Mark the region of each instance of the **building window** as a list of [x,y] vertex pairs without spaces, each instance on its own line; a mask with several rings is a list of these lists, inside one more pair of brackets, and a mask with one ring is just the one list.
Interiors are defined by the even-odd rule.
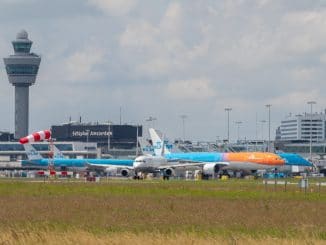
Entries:
[[72,144],[55,144],[56,147],[61,151],[73,151],[73,147]]
[[31,48],[32,43],[28,42],[29,43],[19,42],[15,42],[14,44],[13,42],[13,46],[16,53],[17,52],[29,53]]
[[36,65],[31,65],[13,64],[9,64],[11,65],[7,65],[6,68],[7,74],[11,75],[36,75],[38,71],[38,66]]
[[0,151],[24,151],[24,149],[23,145],[19,144],[0,144]]

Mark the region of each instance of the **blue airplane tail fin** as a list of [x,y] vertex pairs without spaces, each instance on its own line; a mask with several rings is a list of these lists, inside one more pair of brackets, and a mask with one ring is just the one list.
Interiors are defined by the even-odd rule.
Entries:
[[57,158],[64,158],[64,156],[62,152],[54,145],[53,146],[54,156],[52,157]]
[[31,144],[28,143],[23,145],[25,149],[27,156],[29,160],[37,160],[42,159],[42,158],[41,154],[37,151],[36,150]]
[[138,140],[141,150],[142,154],[145,155],[152,155],[154,154],[154,150],[152,146],[152,145],[149,144],[143,137],[139,137]]
[[169,148],[168,150],[165,144],[164,141],[164,140],[161,139],[155,130],[156,129],[150,128],[149,131],[151,139],[153,144],[154,150],[155,155],[157,156],[161,156],[163,154],[170,154]]

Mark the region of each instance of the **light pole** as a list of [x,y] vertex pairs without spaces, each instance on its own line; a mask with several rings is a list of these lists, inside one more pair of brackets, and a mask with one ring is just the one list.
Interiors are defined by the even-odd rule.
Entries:
[[261,123],[261,128],[262,142],[264,146],[264,123],[266,123],[266,120],[262,120],[260,121]]
[[108,121],[108,154],[111,147],[110,144],[111,130],[111,123],[112,122]]
[[139,126],[137,123],[136,128],[137,126],[136,131],[136,156],[138,156],[138,145],[139,141],[138,143],[139,131]]
[[154,123],[152,125],[153,128],[155,128],[155,123],[153,122],[157,120],[157,118],[151,116],[150,115],[148,119],[145,120],[148,122],[149,122],[149,126],[150,126],[150,122]]
[[242,121],[237,121],[235,122],[237,126],[237,141],[239,142],[240,141],[239,134],[239,128],[242,123]]
[[220,136],[216,136],[216,144],[217,146],[220,141]]
[[182,125],[183,131],[182,129],[183,133],[183,141],[185,141],[185,120],[187,117],[187,115],[180,115],[180,116],[182,120]]
[[229,134],[230,133],[229,130],[229,114],[232,109],[233,108],[225,108],[225,110],[227,113],[227,140],[229,144],[230,139]]
[[267,109],[268,107],[268,128],[269,126],[268,133],[268,151],[269,153],[271,149],[270,148],[270,136],[271,120],[271,106],[272,106],[271,104],[266,104],[268,105],[265,105]]
[[90,130],[88,129],[86,130],[87,134],[87,146],[86,144],[87,150],[87,160],[89,156],[88,154],[89,148],[88,144],[89,138],[89,134]]
[[256,111],[255,124],[255,151],[257,151],[257,147],[258,135],[258,116]]
[[120,105],[119,112],[120,125],[122,125],[122,108]]
[[310,112],[310,161],[312,161],[312,117],[313,119],[312,111],[313,113],[312,109],[313,105],[317,103],[314,101],[309,101],[306,103],[310,105],[311,112],[310,110],[311,114]]

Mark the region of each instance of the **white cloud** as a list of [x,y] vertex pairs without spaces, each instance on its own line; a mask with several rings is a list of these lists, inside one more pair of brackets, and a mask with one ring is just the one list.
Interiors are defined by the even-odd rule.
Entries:
[[274,106],[279,107],[283,107],[285,106],[289,108],[302,108],[307,102],[308,101],[315,100],[315,98],[319,98],[317,103],[325,103],[326,101],[320,97],[320,93],[319,93],[318,89],[312,89],[309,91],[293,91],[286,94],[282,96],[277,97],[271,100],[271,104]]
[[182,5],[181,7],[180,3],[172,2],[168,7],[162,19],[161,20],[160,26],[164,31],[168,32],[172,32],[174,35],[179,34],[178,32],[180,31],[181,25],[184,18],[182,10]]
[[272,62],[277,58],[278,54],[277,50],[276,43],[271,42],[272,37],[272,33],[265,32],[257,30],[246,33],[235,40],[225,39],[221,42],[220,52],[216,57],[216,63],[224,65],[236,66],[242,69],[254,69]]
[[321,63],[326,64],[326,53],[322,53],[320,56],[320,58],[319,58]]
[[74,82],[89,80],[95,80],[100,79],[104,72],[97,68],[104,62],[104,55],[103,50],[91,48],[89,48],[81,51],[78,51],[66,58],[64,64],[65,74],[67,79]]
[[[321,107],[324,102],[322,93],[326,88],[325,79],[326,73],[323,68],[326,63],[326,9],[324,5],[302,0],[289,3],[281,0],[200,0],[178,1],[172,0],[156,1],[134,0],[87,0],[82,4],[76,0],[67,1],[61,0],[55,2],[50,9],[42,0],[33,0],[28,9],[35,9],[43,15],[35,17],[33,11],[18,12],[16,5],[11,5],[9,0],[0,0],[3,6],[0,10],[1,21],[0,54],[12,54],[11,40],[21,28],[22,20],[33,35],[33,52],[42,53],[42,62],[36,84],[31,89],[31,93],[47,95],[41,100],[31,99],[31,113],[45,115],[39,120],[32,120],[33,125],[42,124],[50,125],[58,116],[46,112],[57,106],[62,107],[62,114],[68,115],[78,110],[89,115],[89,121],[107,119],[99,112],[119,111],[119,105],[123,106],[124,114],[132,120],[137,120],[155,112],[159,119],[157,123],[173,130],[180,120],[177,115],[184,113],[189,114],[189,131],[203,139],[210,137],[213,126],[215,134],[223,135],[225,128],[224,107],[229,106],[233,108],[232,117],[248,123],[243,125],[249,133],[254,121],[255,113],[266,114],[265,103],[273,103],[273,121],[276,125],[287,112],[306,106],[306,100],[316,100]],[[12,87],[7,82],[5,70],[1,69],[0,78],[6,82],[0,83],[0,91],[2,102],[13,101]],[[90,90],[98,95],[80,109],[80,104],[86,100]],[[15,20],[6,18],[6,13],[11,13]],[[170,122],[171,114],[175,114],[176,122]],[[214,122],[208,127],[202,126],[208,121]],[[7,115],[7,111],[2,108],[0,113]],[[22,0],[12,1],[24,3]]]
[[13,4],[28,3],[33,3],[37,1],[38,0],[0,0],[0,4]]
[[259,7],[264,7],[272,2],[271,0],[256,0]]
[[303,67],[305,68],[299,68],[292,70],[290,74],[291,74],[292,78],[296,81],[308,81],[306,82],[312,81],[312,80],[315,76],[316,72],[317,72],[315,68],[307,68]]
[[166,91],[168,97],[179,100],[205,100],[208,98],[214,97],[216,93],[212,85],[211,81],[205,78],[198,78],[200,79],[180,80],[172,81],[167,84]]
[[135,73],[140,76],[152,76],[156,74],[168,74],[177,69],[183,68],[186,63],[183,59],[186,55],[187,51],[182,41],[173,34],[167,34],[171,29],[166,30],[159,24],[155,26],[148,22],[142,20],[128,25],[125,30],[120,36],[119,43],[125,55],[125,61],[129,63],[134,61],[133,68]]
[[130,23],[120,37],[120,45],[123,47],[129,47],[139,49],[144,48],[148,48],[154,45],[157,41],[158,36],[160,33],[159,29],[158,29],[149,23],[145,21],[139,21],[134,23]]
[[145,74],[148,76],[154,76],[154,77],[161,74],[165,74],[169,72],[172,64],[167,59],[163,58],[159,58],[151,60],[147,63],[141,64],[137,64],[136,69],[139,75],[144,74]]
[[326,48],[326,33],[324,30],[326,23],[326,10],[320,9],[322,10],[299,11],[287,13],[282,19],[280,29],[278,30],[283,37],[284,44],[283,49],[291,53],[298,54],[302,54],[318,50],[322,48]]
[[195,45],[192,49],[188,50],[187,54],[187,58],[190,60],[195,60],[197,58],[203,57],[207,57],[209,55],[209,51],[211,44],[209,40],[205,40],[203,41],[197,45]]
[[104,12],[114,16],[120,16],[128,14],[136,5],[137,4],[137,0],[88,0],[88,1],[90,4],[95,6]]

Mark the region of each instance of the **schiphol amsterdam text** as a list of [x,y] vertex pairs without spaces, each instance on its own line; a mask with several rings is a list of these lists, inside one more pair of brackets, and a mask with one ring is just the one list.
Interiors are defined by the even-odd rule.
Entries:
[[75,137],[92,136],[110,136],[108,135],[112,136],[112,132],[106,131],[89,131],[85,130],[83,131],[72,131],[72,136]]

